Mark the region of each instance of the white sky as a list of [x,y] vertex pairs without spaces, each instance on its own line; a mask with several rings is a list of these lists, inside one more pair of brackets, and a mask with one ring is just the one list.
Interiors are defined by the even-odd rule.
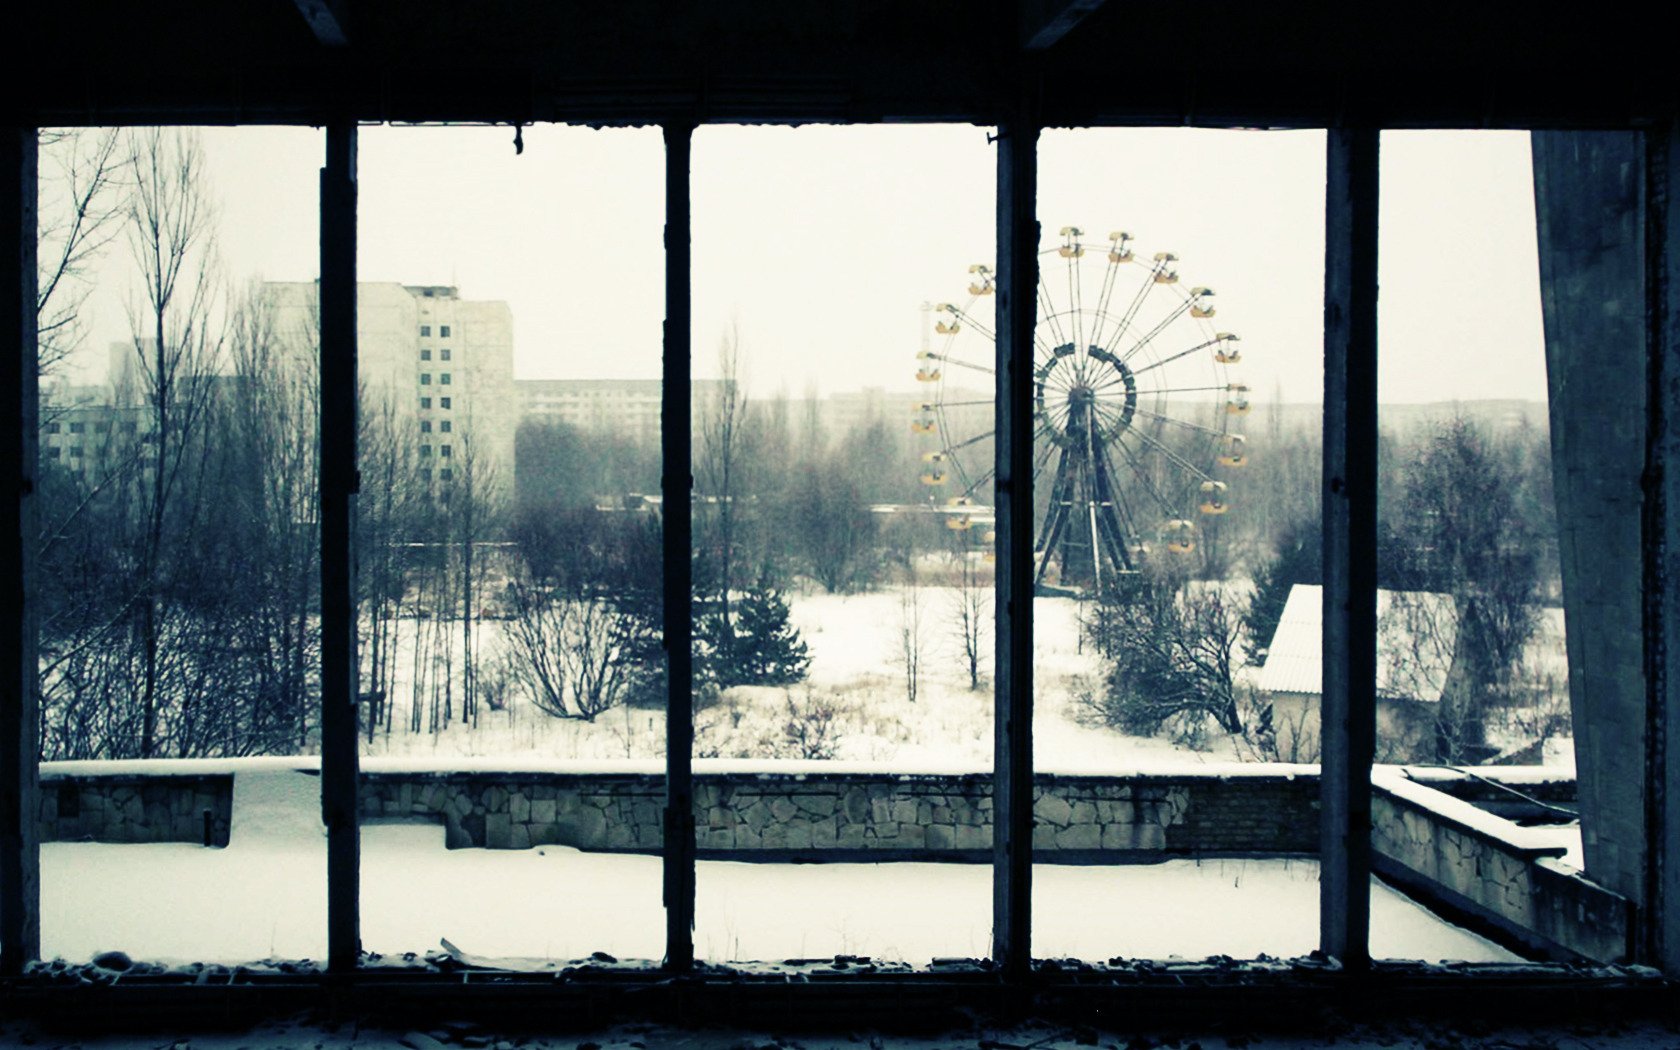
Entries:
[[[711,375],[722,332],[738,323],[757,390],[911,389],[924,303],[960,297],[971,262],[991,262],[995,152],[983,128],[961,126],[775,127],[707,126],[696,132],[693,168],[695,371]],[[516,157],[507,128],[365,128],[361,140],[361,279],[459,285],[464,297],[509,301],[515,320],[515,373],[521,377],[656,377],[663,310],[663,146],[658,129],[526,128],[524,154]],[[1071,223],[1098,237],[1126,228],[1142,252],[1174,251],[1185,282],[1216,289],[1220,327],[1242,335],[1246,380],[1258,399],[1309,401],[1321,397],[1323,133],[1179,129],[1046,131],[1041,144],[1040,217],[1048,234]],[[1385,402],[1545,397],[1528,137],[1507,132],[1411,132],[1385,134],[1382,178],[1382,397]],[[228,277],[309,280],[317,273],[315,200],[322,134],[312,129],[232,128],[203,132]],[[106,342],[125,337],[126,251],[118,243],[102,273],[82,377],[97,378]]]

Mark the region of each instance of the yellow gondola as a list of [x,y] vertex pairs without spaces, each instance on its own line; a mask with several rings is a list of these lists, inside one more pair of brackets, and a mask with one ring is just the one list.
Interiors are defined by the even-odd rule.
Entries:
[[1216,338],[1218,345],[1215,352],[1216,361],[1221,364],[1236,364],[1240,362],[1241,355],[1239,350],[1228,345],[1240,341],[1239,336],[1229,333],[1217,333]]
[[1218,462],[1223,466],[1234,468],[1245,467],[1248,463],[1248,457],[1246,453],[1246,438],[1238,433],[1224,436],[1224,449],[1218,457]]
[[1079,258],[1083,256],[1085,248],[1076,240],[1084,232],[1079,228],[1071,226],[1061,227],[1060,234],[1067,240],[1058,250],[1058,254],[1064,258]]
[[1124,231],[1116,231],[1109,234],[1112,246],[1109,255],[1109,261],[1116,264],[1131,261],[1133,257],[1133,251],[1127,247],[1127,242],[1131,240],[1130,234]]
[[1194,537],[1195,527],[1192,522],[1181,519],[1167,521],[1164,527],[1167,551],[1176,555],[1186,555],[1194,551],[1195,547]]
[[1229,510],[1229,504],[1225,501],[1226,484],[1218,481],[1209,480],[1201,482],[1200,489],[1203,497],[1199,507],[1200,512],[1205,515],[1223,515]]
[[973,524],[972,519],[968,516],[963,515],[959,516],[950,516],[946,518],[946,528],[952,531],[963,531],[971,529]]
[[912,420],[910,425],[913,433],[932,433],[937,429],[935,421],[929,417],[921,417]]
[[921,483],[928,486],[937,486],[945,484],[948,479],[946,473],[942,470],[934,469],[922,473],[920,477]]
[[1244,398],[1238,398],[1228,400],[1226,404],[1226,413],[1230,415],[1247,415],[1250,411],[1250,403]]
[[942,335],[952,335],[960,331],[960,324],[955,322],[948,323],[941,321],[935,323],[935,328],[936,332]]
[[1206,299],[1213,296],[1213,290],[1204,287],[1193,289],[1191,294],[1194,301],[1190,311],[1192,317],[1203,319],[1214,317],[1216,311],[1213,306],[1203,304]]
[[969,273],[977,276],[977,280],[970,283],[968,289],[971,295],[980,296],[993,294],[993,286],[990,268],[982,264],[974,264],[969,267]]
[[1169,252],[1159,252],[1154,257],[1155,261],[1160,264],[1153,278],[1155,284],[1176,284],[1179,279],[1178,273],[1170,268],[1171,263],[1177,261],[1177,256]]
[[929,369],[925,367],[918,370],[916,377],[917,381],[926,383],[939,381],[942,374],[940,370],[936,368]]

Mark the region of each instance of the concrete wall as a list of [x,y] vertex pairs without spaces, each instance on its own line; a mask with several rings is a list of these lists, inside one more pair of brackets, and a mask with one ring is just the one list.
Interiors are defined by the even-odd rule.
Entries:
[[[696,780],[697,843],[702,853],[771,852],[815,856],[831,851],[865,850],[878,857],[989,852],[993,822],[989,775],[919,775],[883,773],[773,774],[705,774]],[[1035,850],[1067,856],[1170,852],[1303,853],[1317,851],[1316,779],[1284,775],[1194,776],[1162,777],[1042,776],[1035,788]],[[520,848],[548,843],[607,850],[657,850],[661,845],[662,776],[628,774],[370,773],[363,781],[363,818],[438,819],[452,847]]]
[[1535,132],[1532,137],[1553,460],[1573,720],[1586,866],[1594,878],[1636,902],[1644,898],[1646,680],[1643,661],[1641,479],[1646,457],[1645,205],[1643,140],[1638,132]]
[[1391,773],[1377,776],[1373,785],[1373,854],[1376,873],[1450,915],[1456,914],[1526,952],[1556,959],[1619,962],[1629,959],[1634,912],[1628,900],[1557,861],[1566,850],[1548,841],[1547,837],[1493,816],[1467,802]]
[[[989,855],[993,822],[990,776],[980,774],[790,773],[740,771],[697,776],[695,814],[702,853],[819,858],[830,853],[865,851],[873,858]],[[1035,850],[1064,859],[1125,859],[1130,855],[1317,852],[1317,777],[1261,767],[1205,775],[1041,776],[1035,788]],[[661,848],[664,777],[653,772],[365,771],[360,792],[363,821],[423,821],[441,824],[449,847],[521,848],[557,843],[592,850],[651,851]],[[201,841],[203,809],[213,809],[216,845],[227,843],[234,774],[141,776],[54,772],[49,764],[43,781],[42,838],[108,841]],[[73,795],[83,802],[74,818],[60,811],[58,799]]]

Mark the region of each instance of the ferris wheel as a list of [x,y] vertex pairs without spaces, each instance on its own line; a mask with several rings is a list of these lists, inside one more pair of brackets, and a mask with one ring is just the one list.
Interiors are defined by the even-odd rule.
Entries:
[[[1106,242],[1087,241],[1080,227],[1062,227],[1059,244],[1041,252],[1032,390],[1034,415],[1035,587],[1104,591],[1117,575],[1137,572],[1154,553],[1177,559],[1193,554],[1211,522],[1230,510],[1228,477],[1248,463],[1245,439],[1232,425],[1249,412],[1248,387],[1232,378],[1241,356],[1236,335],[1214,329],[1213,290],[1183,285],[1172,252],[1141,255],[1127,232],[1111,233]],[[938,317],[932,340],[925,331],[917,378],[929,394],[916,408],[910,429],[925,438],[919,478],[952,529],[965,530],[989,518],[994,478],[995,388],[994,274],[988,265],[970,266],[966,301],[924,306]]]

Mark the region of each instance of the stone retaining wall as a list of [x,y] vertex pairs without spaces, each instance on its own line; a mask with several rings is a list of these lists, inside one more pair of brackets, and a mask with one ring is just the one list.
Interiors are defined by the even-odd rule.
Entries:
[[1442,912],[1476,926],[1529,955],[1558,959],[1614,963],[1628,959],[1634,918],[1630,902],[1558,860],[1567,851],[1518,826],[1476,810],[1467,803],[1420,784],[1385,784],[1379,780],[1373,783],[1373,865],[1378,874]]
[[[992,847],[991,777],[981,774],[900,774],[880,772],[763,772],[746,767],[742,771],[698,773],[695,786],[696,841],[702,854],[821,859],[828,854],[867,851],[872,858],[957,857],[980,860]],[[1295,771],[1270,773],[1261,767],[1239,773],[1112,776],[1040,775],[1035,791],[1035,851],[1071,860],[1149,855],[1268,854],[1317,852],[1317,778]],[[664,781],[660,774],[636,772],[373,770],[362,772],[360,800],[363,821],[422,821],[442,824],[448,847],[522,848],[556,843],[591,850],[652,852],[661,848]],[[203,810],[212,810],[213,845],[227,844],[234,772],[225,763],[212,775],[154,775],[43,771],[42,840],[203,841]],[[74,814],[60,807],[60,799],[79,799]]]
[[[863,850],[879,855],[984,853],[993,845],[991,784],[989,776],[862,773],[786,774],[744,773],[697,775],[695,816],[698,848],[705,854],[773,851],[803,854]],[[1317,847],[1316,779],[1283,775],[1145,777],[1041,776],[1035,790],[1035,851],[1064,854],[1181,853],[1311,853]],[[440,773],[427,775],[373,773],[363,778],[363,818],[436,819],[445,825],[450,847],[522,848],[549,843],[608,850],[657,850],[662,840],[663,779],[657,775]]]
[[40,794],[39,830],[41,841],[92,841],[122,843],[155,842],[189,842],[224,847],[229,841],[232,805],[232,774],[213,775],[130,775],[63,777],[43,775]]

